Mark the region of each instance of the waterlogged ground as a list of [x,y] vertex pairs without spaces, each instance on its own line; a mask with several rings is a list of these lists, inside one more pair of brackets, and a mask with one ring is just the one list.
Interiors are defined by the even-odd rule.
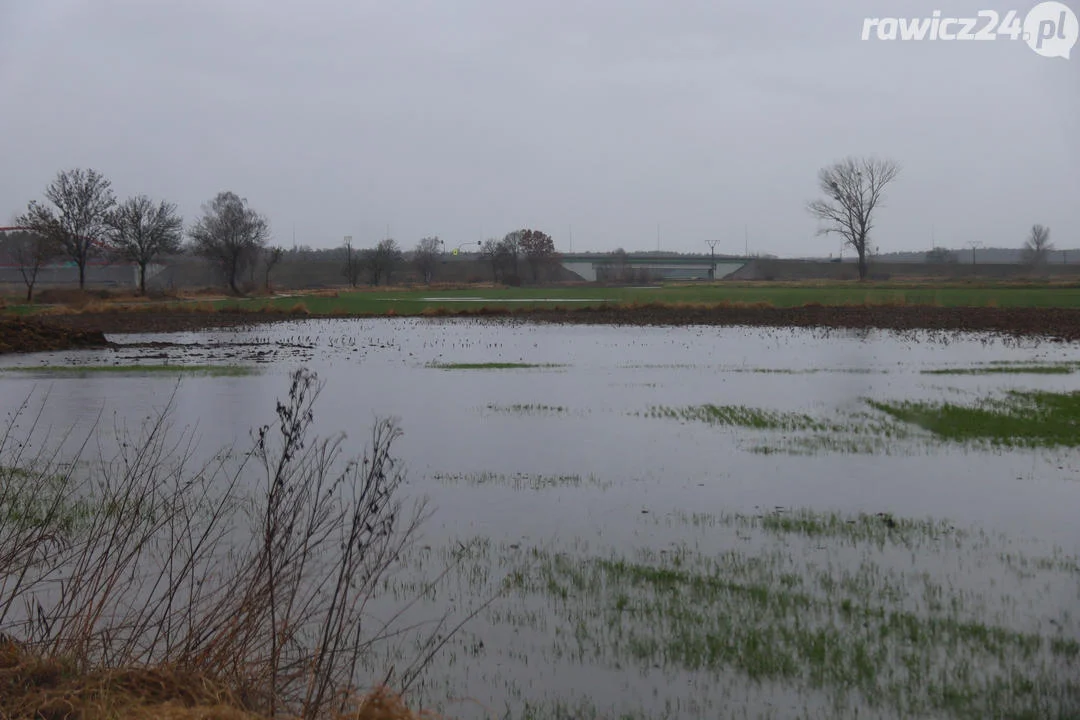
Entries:
[[[581,718],[1000,717],[1063,718],[1080,716],[1080,397],[1080,346],[975,336],[717,328],[568,327],[420,320],[334,321],[167,336],[111,336],[128,349],[2,358],[0,410],[48,394],[42,425],[84,431],[96,422],[106,440],[151,416],[175,391],[173,423],[196,430],[207,453],[233,441],[248,442],[250,429],[270,419],[292,368],[307,363],[327,385],[315,409],[320,433],[347,432],[352,451],[361,452],[375,416],[397,416],[406,432],[396,449],[407,463],[410,495],[428,498],[432,516],[372,611],[383,619],[420,594],[401,620],[429,632],[446,612],[442,635],[476,612],[443,646],[413,691],[413,698],[455,717]],[[413,635],[405,633],[368,662],[378,677],[415,659]]]

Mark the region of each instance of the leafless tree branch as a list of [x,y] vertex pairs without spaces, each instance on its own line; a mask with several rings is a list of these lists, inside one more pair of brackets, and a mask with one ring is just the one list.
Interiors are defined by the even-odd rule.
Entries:
[[869,238],[874,225],[874,211],[883,204],[885,187],[896,178],[901,168],[894,161],[875,158],[848,158],[820,170],[819,175],[819,187],[826,197],[810,202],[806,208],[819,220],[818,234],[839,234],[858,254],[860,279],[865,279],[868,267],[867,260],[870,251]]

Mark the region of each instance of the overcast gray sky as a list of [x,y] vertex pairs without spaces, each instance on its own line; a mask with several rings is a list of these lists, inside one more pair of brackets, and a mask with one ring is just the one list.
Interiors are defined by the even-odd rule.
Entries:
[[1026,13],[1034,3],[901,0],[778,1],[508,0],[313,0],[289,3],[260,0],[0,0],[0,208],[5,220],[26,206],[63,167],[93,167],[110,177],[119,196],[143,193],[177,202],[189,222],[218,190],[233,190],[270,218],[276,242],[318,246],[338,245],[345,234],[367,247],[389,232],[405,247],[432,233],[454,245],[528,226],[549,232],[560,251],[574,250],[656,249],[658,223],[662,249],[701,252],[707,239],[721,240],[717,251],[742,253],[748,227],[751,251],[826,256],[839,242],[819,236],[804,204],[815,197],[818,168],[847,155],[875,154],[895,159],[904,167],[879,215],[875,241],[882,251],[929,248],[932,231],[938,244],[1017,247],[1033,222],[1047,224],[1058,247],[1080,247],[1080,45],[1071,59],[1041,57],[1019,42],[863,42],[860,37],[865,16],[929,17],[936,8],[961,18],[985,9]]

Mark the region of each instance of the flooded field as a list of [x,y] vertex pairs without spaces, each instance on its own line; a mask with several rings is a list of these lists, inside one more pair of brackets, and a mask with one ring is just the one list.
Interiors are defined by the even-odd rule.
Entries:
[[1080,395],[1080,346],[977,335],[724,328],[570,326],[410,319],[304,321],[244,330],[110,337],[121,349],[0,357],[0,408],[7,416],[26,399],[43,404],[42,428],[71,429],[74,444],[96,427],[103,448],[173,399],[172,424],[193,431],[203,455],[251,444],[251,430],[269,421],[295,367],[309,366],[325,385],[314,411],[318,434],[346,433],[349,452],[362,453],[376,417],[396,417],[405,434],[394,447],[407,466],[406,494],[427,499],[430,518],[371,607],[374,628],[415,598],[398,620],[404,629],[364,661],[376,681],[417,661],[417,634],[447,638],[411,688],[410,699],[456,718],[576,718],[1077,717],[1080,709]]

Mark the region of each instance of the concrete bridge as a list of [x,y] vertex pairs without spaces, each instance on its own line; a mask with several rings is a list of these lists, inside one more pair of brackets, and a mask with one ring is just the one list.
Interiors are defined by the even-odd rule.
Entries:
[[665,280],[722,279],[738,271],[749,262],[744,258],[725,256],[698,256],[651,254],[629,254],[623,255],[590,253],[586,254],[563,254],[560,259],[563,267],[587,281],[610,279],[617,280],[635,279],[646,280]]

